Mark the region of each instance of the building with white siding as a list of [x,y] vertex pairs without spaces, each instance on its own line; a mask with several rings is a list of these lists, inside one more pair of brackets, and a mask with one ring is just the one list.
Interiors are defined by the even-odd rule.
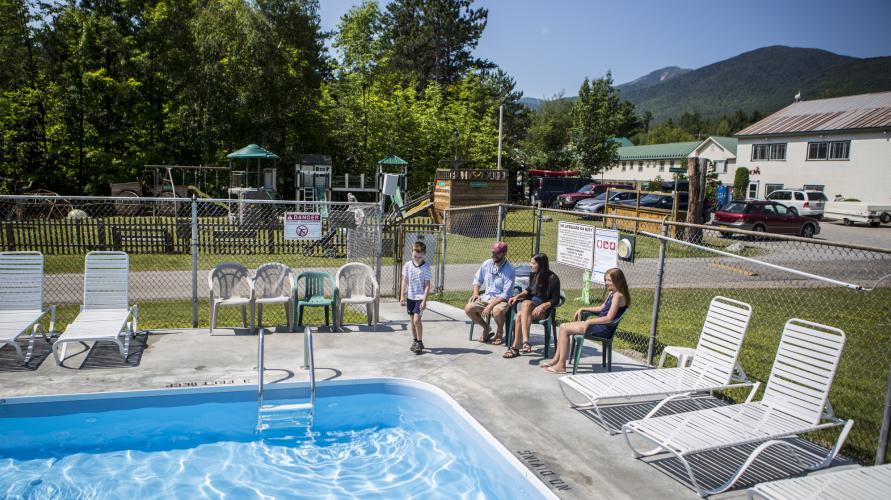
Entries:
[[630,181],[639,182],[652,180],[658,176],[664,180],[672,180],[675,175],[671,172],[672,168],[682,168],[685,172],[690,158],[705,158],[711,161],[720,181],[732,184],[736,163],[736,152],[737,142],[736,138],[712,136],[700,141],[694,141],[636,146],[625,146],[618,148],[618,162],[603,172],[603,181]]
[[749,198],[762,198],[775,189],[803,188],[823,191],[829,199],[839,196],[873,202],[888,203],[891,199],[891,91],[834,98],[795,102],[758,122],[738,132],[737,164],[750,170]]

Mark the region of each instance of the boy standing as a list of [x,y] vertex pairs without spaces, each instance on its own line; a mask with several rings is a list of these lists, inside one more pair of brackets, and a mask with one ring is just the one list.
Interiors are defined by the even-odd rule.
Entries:
[[426,255],[426,245],[422,242],[414,242],[412,249],[412,260],[404,264],[402,272],[402,282],[400,303],[406,306],[411,323],[411,328],[414,340],[410,350],[416,354],[421,354],[423,351],[421,314],[425,308],[432,278],[432,274],[430,266],[424,259]]

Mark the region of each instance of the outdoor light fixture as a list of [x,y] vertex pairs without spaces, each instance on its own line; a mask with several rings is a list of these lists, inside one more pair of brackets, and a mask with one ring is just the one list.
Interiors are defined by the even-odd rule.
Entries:
[[631,235],[620,235],[617,246],[617,255],[620,260],[631,262],[634,262],[635,236]]

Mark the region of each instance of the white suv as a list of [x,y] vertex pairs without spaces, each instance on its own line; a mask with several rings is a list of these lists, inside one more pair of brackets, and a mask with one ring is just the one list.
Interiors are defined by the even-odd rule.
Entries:
[[819,219],[823,217],[825,203],[828,199],[823,192],[809,190],[781,189],[771,192],[766,198],[767,200],[776,201],[792,209],[799,215],[813,217]]

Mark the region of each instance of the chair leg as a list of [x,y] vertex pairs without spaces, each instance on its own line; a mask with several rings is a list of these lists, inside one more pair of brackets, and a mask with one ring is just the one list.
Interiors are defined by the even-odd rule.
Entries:
[[608,360],[607,363],[607,371],[611,373],[612,355],[612,339],[610,339],[605,342],[605,349]]
[[372,304],[370,303],[366,303],[366,308],[367,322],[368,326],[372,326],[373,313]]
[[284,305],[286,320],[287,328],[289,332],[293,332],[292,313],[291,302],[285,302]]
[[241,308],[242,323],[243,327],[247,327],[247,307],[243,305]]
[[329,306],[325,305],[327,306],[324,306],[325,324],[327,327],[329,324]]
[[211,305],[210,318],[210,333],[212,334],[216,326],[217,312],[217,304],[213,304]]
[[304,306],[298,304],[297,309],[298,318],[297,321],[297,326],[302,328],[303,324],[303,318]]
[[584,344],[584,336],[573,336],[573,361],[573,375],[575,375],[577,371],[579,365],[581,354]]
[[255,331],[255,309],[252,304],[250,308],[250,312],[249,333],[254,335]]
[[[543,351],[544,355],[544,359],[548,358],[549,351],[550,337],[551,332],[546,323],[542,326],[544,326],[544,347]],[[559,334],[559,331],[555,332],[555,336]]]
[[475,324],[475,323],[476,322],[471,319],[469,331],[469,335],[468,340],[473,340],[473,332]]
[[258,303],[257,305],[256,303],[256,324],[258,328],[262,327],[263,321],[262,322],[263,310],[263,305],[262,303]]

